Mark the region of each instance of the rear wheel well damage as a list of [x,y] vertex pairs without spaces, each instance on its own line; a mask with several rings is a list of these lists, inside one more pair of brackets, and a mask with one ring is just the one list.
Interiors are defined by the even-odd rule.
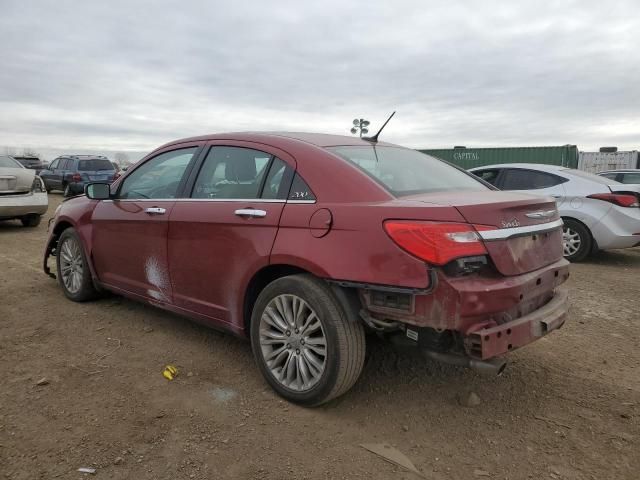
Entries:
[[[249,336],[251,320],[254,305],[258,297],[264,288],[275,280],[286,276],[302,274],[313,275],[313,274],[299,267],[283,264],[277,265],[270,265],[264,268],[255,274],[249,283],[245,294],[243,306],[243,323],[245,335]],[[346,288],[331,283],[331,289],[334,294],[336,299],[344,309],[349,319],[358,319],[361,305],[356,289],[350,288]]]

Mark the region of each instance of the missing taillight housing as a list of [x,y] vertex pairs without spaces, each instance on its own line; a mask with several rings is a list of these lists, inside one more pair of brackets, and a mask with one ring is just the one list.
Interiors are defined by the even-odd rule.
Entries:
[[384,223],[384,229],[393,241],[400,247],[409,253],[431,264],[438,265],[444,265],[456,258],[483,255],[487,254],[486,249],[474,226],[468,224],[443,222],[390,220]]
[[588,195],[587,198],[596,199],[609,202],[622,207],[636,208],[640,207],[640,200],[635,194],[631,193],[604,193],[600,194],[596,194]]

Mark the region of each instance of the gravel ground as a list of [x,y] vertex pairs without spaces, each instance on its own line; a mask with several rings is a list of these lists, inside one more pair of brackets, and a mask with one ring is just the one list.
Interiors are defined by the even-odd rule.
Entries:
[[[640,479],[640,249],[601,253],[587,262],[572,266],[570,319],[563,329],[511,355],[506,374],[497,378],[482,377],[470,371],[418,360],[372,340],[365,372],[349,394],[319,409],[304,409],[283,402],[266,386],[252,360],[249,343],[198,325],[177,316],[115,296],[82,305],[66,300],[55,281],[42,274],[40,265],[46,232],[46,220],[36,229],[24,229],[16,222],[0,222],[0,361],[3,367],[0,382],[0,476],[13,479],[83,478],[80,467],[96,468],[96,478],[186,478],[323,478],[410,479],[418,477],[378,458],[359,446],[363,443],[389,443],[405,453],[428,479]],[[171,383],[160,375],[165,364],[177,364],[180,374]],[[480,398],[479,406],[464,406],[472,392]],[[62,198],[52,193],[50,215]]]

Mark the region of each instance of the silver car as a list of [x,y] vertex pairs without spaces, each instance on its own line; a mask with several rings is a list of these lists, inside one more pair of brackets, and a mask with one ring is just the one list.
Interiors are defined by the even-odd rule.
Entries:
[[604,171],[597,173],[597,175],[611,179],[621,183],[628,184],[640,184],[640,169],[622,169],[618,170],[614,170]]
[[640,245],[640,185],[623,184],[607,178],[581,171],[558,166],[538,164],[502,164],[471,168],[470,172],[502,190],[527,192],[533,194],[555,197],[560,215],[564,222],[564,256],[571,261],[579,261],[598,250],[629,248]]
[[44,184],[39,176],[35,175],[35,171],[24,167],[10,156],[0,156],[0,220],[15,219],[21,220],[22,224],[27,227],[35,227],[40,223],[41,217],[48,210],[48,199]]

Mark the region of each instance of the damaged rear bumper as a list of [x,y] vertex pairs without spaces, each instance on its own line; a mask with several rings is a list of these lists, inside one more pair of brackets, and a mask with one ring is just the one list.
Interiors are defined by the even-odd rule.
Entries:
[[566,288],[561,288],[556,291],[554,296],[548,303],[531,313],[515,320],[489,328],[484,328],[469,334],[465,338],[465,348],[470,356],[484,360],[501,355],[528,344],[563,326],[567,318],[568,312],[568,292]]
[[366,324],[375,330],[388,333],[400,330],[406,332],[408,338],[418,341],[423,349],[444,353],[451,353],[480,361],[494,358],[531,343],[563,325],[567,318],[568,306],[568,293],[561,285],[569,278],[569,263],[561,259],[551,264],[529,273],[507,277],[491,272],[469,276],[451,277],[438,270],[431,270],[434,280],[432,290],[419,292],[408,290],[378,290],[374,287],[359,289],[363,309],[360,314]]

